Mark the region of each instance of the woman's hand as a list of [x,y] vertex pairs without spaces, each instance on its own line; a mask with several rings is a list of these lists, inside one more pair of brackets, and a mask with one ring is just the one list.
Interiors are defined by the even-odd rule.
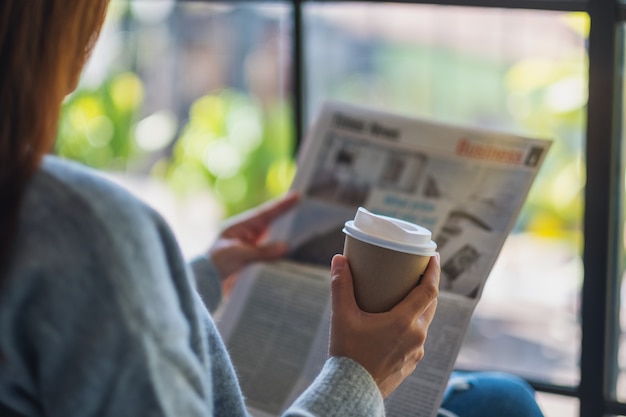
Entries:
[[435,313],[439,286],[440,270],[439,253],[431,258],[420,284],[413,289],[403,300],[390,311],[377,314],[367,313],[358,308],[354,296],[352,277],[346,258],[340,254],[333,257],[331,269],[332,283],[332,310],[329,355],[351,358],[363,366],[372,376],[384,398],[391,394],[407,376],[411,374],[424,354],[424,345],[428,329]]
[[228,226],[222,231],[208,252],[208,256],[211,260],[221,279],[224,292],[228,293],[234,283],[236,275],[243,267],[255,261],[272,260],[277,259],[285,255],[288,247],[283,243],[271,243],[265,244],[261,243],[271,223],[292,208],[299,200],[299,194],[291,193],[277,200],[272,201],[234,217],[228,222]]

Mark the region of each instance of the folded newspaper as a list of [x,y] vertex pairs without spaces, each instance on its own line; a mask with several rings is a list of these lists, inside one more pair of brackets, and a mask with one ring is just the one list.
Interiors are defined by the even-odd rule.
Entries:
[[342,103],[329,102],[324,105],[318,118],[305,140],[298,159],[298,170],[292,186],[303,197],[298,207],[274,225],[269,239],[288,242],[290,250],[286,260],[268,264],[259,264],[246,269],[218,318],[218,325],[230,352],[252,415],[260,417],[278,416],[315,378],[327,358],[330,310],[330,261],[334,254],[342,253],[344,241],[343,226],[361,206],[375,213],[407,220],[429,228],[438,246],[442,268],[438,308],[427,338],[424,357],[415,370],[386,401],[386,415],[401,417],[431,417],[436,415],[470,320],[487,278],[510,231],[549,148],[551,141],[525,138],[509,134],[456,126],[385,113]]

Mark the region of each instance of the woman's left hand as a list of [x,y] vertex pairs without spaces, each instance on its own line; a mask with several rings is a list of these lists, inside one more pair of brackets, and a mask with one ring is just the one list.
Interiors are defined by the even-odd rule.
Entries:
[[287,245],[283,243],[261,243],[271,223],[295,206],[299,200],[299,194],[291,193],[279,199],[274,200],[238,215],[231,219],[228,226],[222,231],[208,252],[209,256],[221,279],[224,292],[228,294],[236,278],[236,274],[244,267],[255,261],[266,261],[280,258],[287,253]]

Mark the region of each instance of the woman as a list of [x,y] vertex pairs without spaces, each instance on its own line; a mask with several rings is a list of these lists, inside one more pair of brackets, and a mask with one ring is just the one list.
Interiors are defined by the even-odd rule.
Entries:
[[[0,4],[0,69],[1,73],[0,170],[2,289],[0,293],[0,401],[5,408],[26,416],[203,416],[246,415],[244,403],[230,360],[209,315],[194,288],[193,272],[217,295],[206,303],[219,300],[220,286],[243,266],[258,259],[273,259],[284,254],[282,245],[261,246],[258,240],[270,222],[298,202],[294,195],[256,211],[224,231],[206,255],[186,266],[172,234],[159,215],[117,187],[83,167],[45,155],[52,147],[62,99],[76,86],[83,65],[102,25],[107,4],[106,0],[3,0]],[[332,331],[328,361],[317,379],[284,414],[292,416],[330,415],[345,416],[383,415],[383,400],[412,371],[422,356],[426,333],[435,312],[439,275],[439,260],[433,257],[424,281],[391,313],[366,316],[357,308],[353,298],[351,277],[345,258],[336,255],[332,263]],[[381,344],[372,344],[370,340],[388,340]]]
[[[0,258],[0,415],[35,416],[246,416],[245,404],[231,362],[204,303],[213,309],[237,272],[252,261],[277,259],[285,253],[284,245],[259,243],[270,222],[297,204],[297,196],[288,196],[243,216],[222,232],[207,254],[186,265],[171,232],[159,215],[116,186],[83,167],[46,155],[53,145],[62,99],[76,87],[83,65],[97,37],[105,15],[108,0],[3,0],[0,4]],[[414,369],[422,357],[425,338],[436,308],[439,279],[439,258],[434,256],[420,285],[389,313],[369,314],[359,311],[354,300],[351,273],[343,255],[332,259],[332,313],[329,358],[317,379],[287,410],[284,416],[375,416],[384,414],[383,401]],[[497,390],[477,376],[452,382],[445,403],[455,413],[487,417],[489,408],[500,415],[536,416],[530,389],[508,390],[509,379],[497,383]],[[205,297],[202,301],[195,289],[195,277]],[[509,410],[493,405],[511,403]]]

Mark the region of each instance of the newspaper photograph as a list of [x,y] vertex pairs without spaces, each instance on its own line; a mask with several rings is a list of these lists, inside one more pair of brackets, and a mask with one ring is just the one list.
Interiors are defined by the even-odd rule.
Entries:
[[295,209],[272,226],[269,239],[288,243],[289,251],[285,260],[270,264],[259,264],[245,270],[218,318],[217,324],[231,353],[251,414],[257,417],[278,416],[314,379],[327,358],[330,311],[330,261],[335,254],[343,252],[345,235],[342,231],[345,222],[353,218],[359,206],[374,213],[412,222],[430,229],[441,258],[441,278],[438,308],[426,341],[424,357],[415,370],[386,401],[387,416],[435,416],[475,307],[504,242],[515,222],[532,184],[551,144],[548,140],[525,138],[505,133],[451,125],[386,113],[338,102],[327,102],[305,140],[298,156],[298,169],[291,188],[301,194],[301,201]]

